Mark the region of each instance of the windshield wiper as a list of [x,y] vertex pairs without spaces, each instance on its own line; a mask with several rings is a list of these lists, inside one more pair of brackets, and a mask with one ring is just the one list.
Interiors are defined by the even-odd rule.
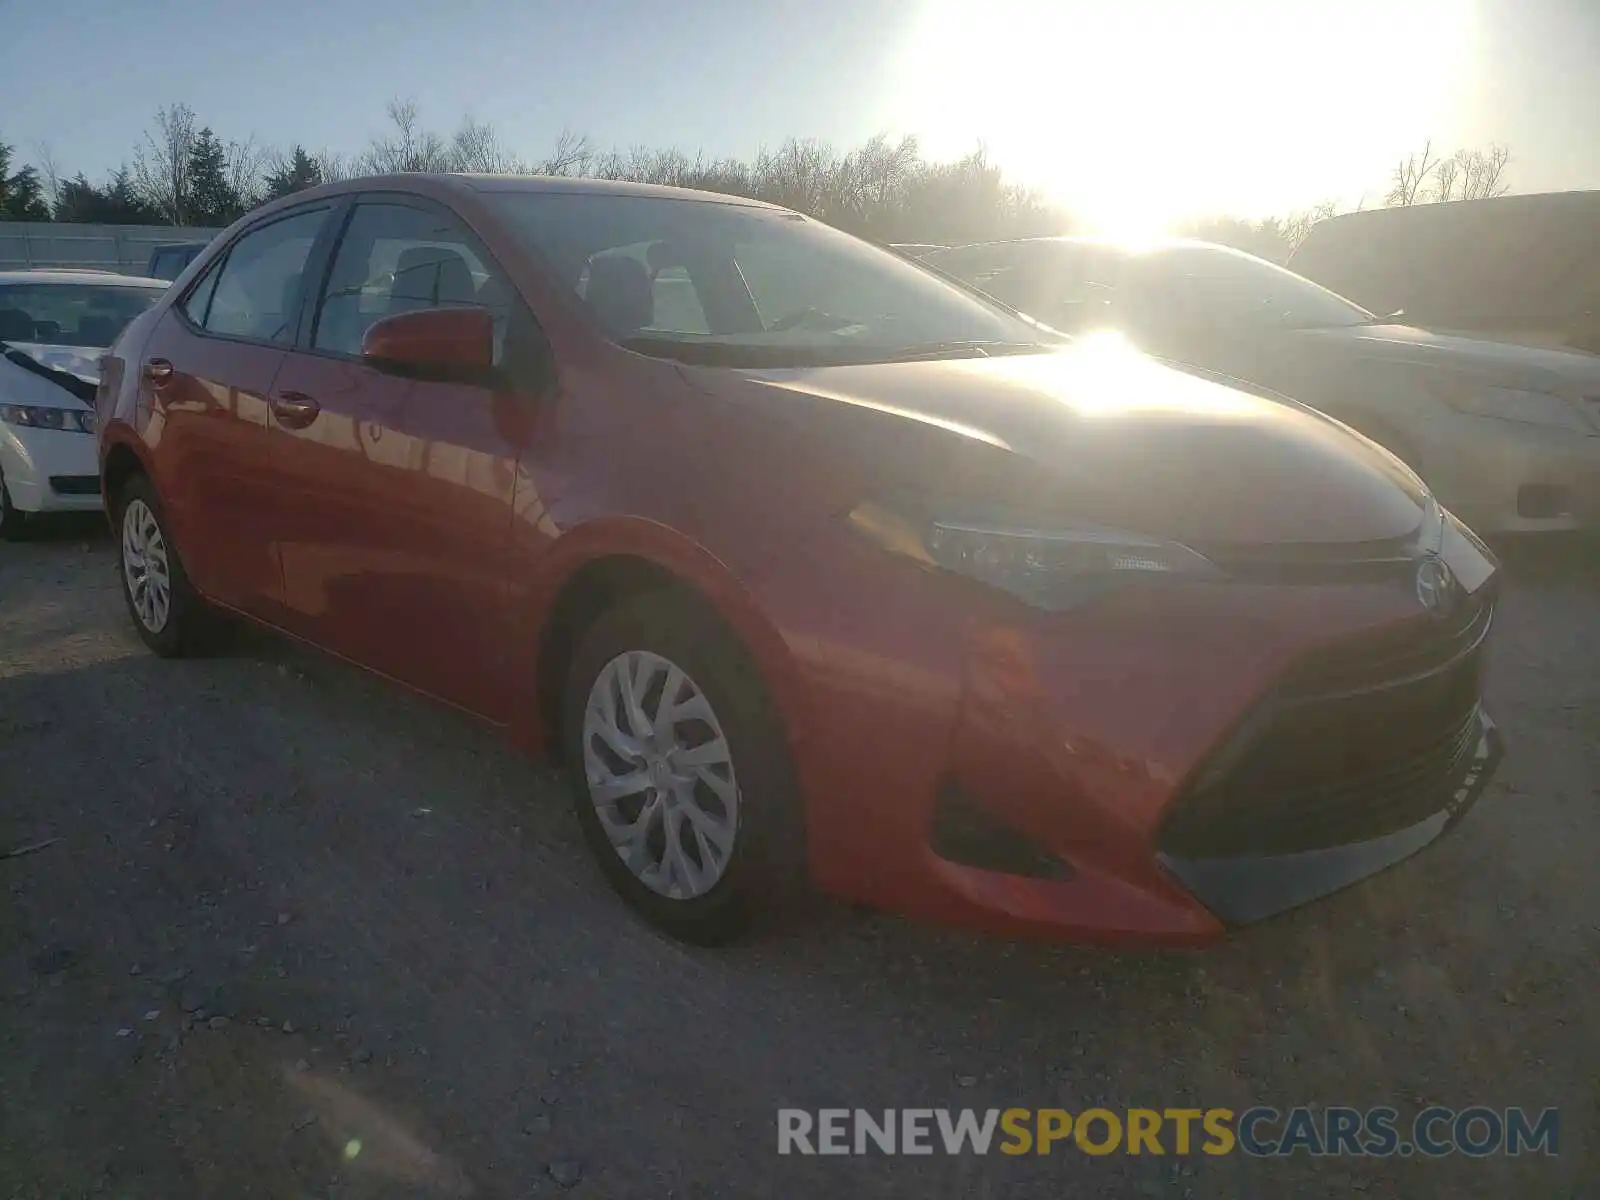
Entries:
[[976,357],[989,357],[1034,352],[1053,348],[1054,343],[1040,342],[1014,342],[991,340],[968,339],[925,343],[887,352],[881,361],[892,362],[907,362],[938,359]]
[[98,390],[96,385],[70,372],[53,367],[0,340],[0,355],[19,367],[58,385],[83,402],[93,405]]

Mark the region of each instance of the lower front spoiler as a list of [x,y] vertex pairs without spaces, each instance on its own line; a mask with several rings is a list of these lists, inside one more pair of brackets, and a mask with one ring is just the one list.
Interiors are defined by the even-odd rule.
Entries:
[[1336,892],[1411,856],[1452,828],[1481,796],[1504,756],[1503,740],[1495,724],[1480,710],[1481,738],[1465,777],[1440,810],[1413,826],[1367,841],[1291,854],[1193,860],[1160,855],[1161,864],[1218,918],[1230,925],[1241,925],[1264,919]]

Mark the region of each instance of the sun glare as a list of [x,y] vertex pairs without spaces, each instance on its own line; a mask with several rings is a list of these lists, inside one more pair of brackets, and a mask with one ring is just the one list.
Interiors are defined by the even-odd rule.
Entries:
[[918,21],[894,68],[893,121],[920,134],[929,153],[953,156],[982,143],[1011,178],[1039,187],[1098,231],[1132,240],[1166,231],[1185,218],[1216,212],[1258,216],[1304,208],[1327,198],[1352,203],[1365,187],[1370,203],[1383,188],[1391,165],[1430,137],[1447,139],[1472,81],[1473,0],[1124,0],[991,0],[980,8],[973,0],[924,0]]

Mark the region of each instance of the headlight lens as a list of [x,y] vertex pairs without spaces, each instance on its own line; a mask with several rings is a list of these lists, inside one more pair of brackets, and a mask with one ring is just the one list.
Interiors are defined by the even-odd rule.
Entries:
[[1000,589],[1033,606],[1054,611],[1075,607],[1133,579],[1199,580],[1223,578],[1223,572],[1199,553],[1177,543],[1093,527],[1077,527],[1054,522],[917,515],[917,509],[870,500],[853,511],[849,519],[856,529],[886,549]]
[[1435,389],[1446,403],[1457,410],[1478,416],[1525,424],[1593,433],[1590,423],[1578,407],[1561,396],[1550,393],[1474,385],[1464,382],[1453,381],[1438,385]]
[[0,421],[16,426],[93,434],[95,427],[95,412],[87,409],[72,409],[19,405],[0,405]]

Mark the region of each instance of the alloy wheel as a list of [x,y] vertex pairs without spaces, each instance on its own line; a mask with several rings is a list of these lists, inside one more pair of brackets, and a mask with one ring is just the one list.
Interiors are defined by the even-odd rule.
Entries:
[[587,793],[610,844],[632,875],[655,893],[676,900],[692,899],[708,893],[725,874],[733,853],[739,824],[740,796],[729,748],[722,727],[705,694],[683,670],[664,657],[648,651],[628,651],[613,658],[595,677],[584,712],[582,743]]
[[155,515],[143,499],[134,498],[125,508],[122,521],[122,564],[129,597],[138,620],[150,633],[157,634],[164,630],[170,617],[172,593],[171,571],[166,543]]

